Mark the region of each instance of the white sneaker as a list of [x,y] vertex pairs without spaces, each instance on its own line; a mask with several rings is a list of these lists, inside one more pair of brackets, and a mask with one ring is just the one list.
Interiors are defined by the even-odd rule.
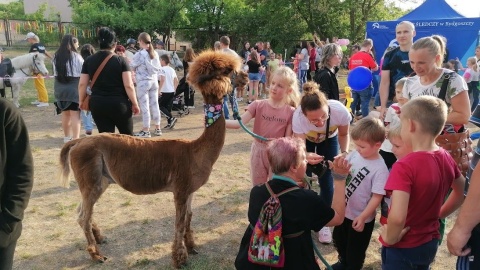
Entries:
[[187,108],[191,109],[195,109],[195,106],[187,106]]
[[63,141],[64,139],[64,143],[66,143],[72,140],[72,138],[70,137],[64,137]]
[[37,105],[41,103],[37,100],[34,101],[30,103],[33,105]]
[[40,107],[45,107],[49,106],[49,103],[40,102],[35,106]]
[[145,131],[141,130],[140,132],[134,134],[135,137],[146,138],[151,138],[151,133],[149,131]]
[[318,233],[318,238],[320,243],[325,244],[330,244],[332,241],[332,236],[331,231],[329,227],[323,227]]

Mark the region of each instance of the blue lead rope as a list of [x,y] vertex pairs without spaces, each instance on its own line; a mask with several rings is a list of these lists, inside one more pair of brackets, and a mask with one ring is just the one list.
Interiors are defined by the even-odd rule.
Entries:
[[[256,134],[248,129],[243,123],[239,114],[238,109],[238,102],[237,104],[236,96],[234,91],[232,91],[232,101],[233,117],[237,120],[242,128],[242,129],[255,138],[260,140],[263,141],[268,141],[270,140],[266,138],[257,134]],[[325,259],[321,254],[320,251],[316,245],[314,240],[312,237],[312,244],[314,248],[315,253],[323,263],[326,266],[327,270],[334,270],[331,266]]]
[[[242,129],[255,138],[262,141],[269,141],[269,139],[254,133],[247,128],[243,123],[241,120],[241,118],[238,111],[238,103],[236,97],[235,91],[232,91],[232,103],[233,115],[234,119],[237,119]],[[231,94],[226,94],[229,95]]]

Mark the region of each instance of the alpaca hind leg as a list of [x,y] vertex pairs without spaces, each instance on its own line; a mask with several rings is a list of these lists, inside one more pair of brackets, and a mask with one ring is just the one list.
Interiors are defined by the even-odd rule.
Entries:
[[[97,244],[102,244],[106,242],[106,237],[101,234],[101,231],[96,222],[92,219],[92,232],[96,241]],[[108,187],[109,186],[108,179],[104,177],[101,182],[101,195],[100,193],[99,198],[105,191]]]
[[199,253],[195,250],[195,245],[194,241],[193,232],[191,229],[191,224],[192,214],[191,205],[193,196],[193,192],[188,198],[187,203],[186,219],[185,230],[184,239],[185,245],[187,249],[188,254],[192,254],[194,255]]
[[188,254],[185,246],[184,245],[183,240],[185,233],[186,220],[187,204],[188,197],[183,194],[175,194],[176,221],[175,222],[175,232],[174,241],[172,247],[172,254],[173,264],[175,268],[180,268],[185,265],[188,257]]
[[92,232],[94,237],[97,244],[101,244],[106,243],[106,237],[101,234],[101,231],[97,224],[92,220]]
[[[82,192],[83,201],[80,207],[78,222],[82,228],[86,237],[87,241],[87,250],[94,261],[103,262],[108,258],[101,254],[100,250],[97,244],[101,239],[100,231],[97,225],[92,222],[93,209],[94,205],[101,195],[106,189],[100,188],[93,188],[86,190],[85,194]],[[76,177],[77,181],[80,178]],[[94,235],[97,234],[97,236]]]

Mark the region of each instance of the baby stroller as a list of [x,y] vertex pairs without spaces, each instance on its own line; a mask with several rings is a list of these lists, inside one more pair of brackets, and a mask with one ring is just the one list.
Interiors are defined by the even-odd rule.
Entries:
[[172,107],[172,111],[177,111],[177,112],[180,117],[184,115],[188,115],[190,113],[189,108],[185,105],[184,100],[184,95],[187,89],[187,93],[190,93],[189,85],[186,82],[184,78],[182,78],[179,83],[175,92]]

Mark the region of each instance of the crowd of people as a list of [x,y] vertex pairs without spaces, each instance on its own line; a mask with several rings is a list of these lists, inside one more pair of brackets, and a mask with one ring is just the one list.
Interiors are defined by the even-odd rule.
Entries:
[[[480,264],[480,235],[470,237],[480,222],[480,212],[477,206],[480,170],[473,167],[468,171],[459,165],[467,158],[464,153],[457,155],[437,140],[443,136],[465,132],[472,112],[478,104],[478,85],[480,69],[480,46],[476,48],[476,55],[468,60],[463,77],[443,66],[446,47],[444,38],[435,35],[414,40],[415,28],[411,22],[403,21],[396,26],[397,47],[388,49],[378,65],[372,53],[373,41],[366,38],[349,59],[349,69],[362,66],[374,71],[382,69],[377,117],[369,115],[372,87],[357,90],[351,107],[347,108],[340,100],[337,75],[343,56],[342,48],[335,42],[325,43],[315,36],[314,41],[301,43],[292,68],[285,65],[281,54],[274,54],[269,43],[258,42],[252,47],[247,41],[238,54],[230,48],[230,39],[223,35],[213,48],[224,53],[239,55],[249,78],[247,107],[240,120],[244,125],[254,119],[253,132],[261,136],[253,139],[250,151],[250,174],[252,186],[249,202],[248,217],[249,225],[243,236],[235,263],[237,269],[269,269],[249,260],[249,246],[255,224],[273,189],[276,194],[293,187],[300,187],[279,197],[283,210],[283,228],[285,233],[302,232],[297,236],[285,239],[285,269],[321,269],[314,256],[310,231],[318,232],[318,241],[325,244],[333,243],[338,254],[338,261],[332,265],[332,269],[362,269],[380,206],[380,233],[382,269],[429,269],[445,233],[444,219],[465,203],[446,241],[450,252],[460,257],[456,269],[477,269]],[[79,138],[82,118],[85,125],[86,134],[91,134],[94,122],[99,132],[116,132],[144,138],[151,137],[150,129],[153,121],[154,135],[162,136],[161,113],[167,117],[167,129],[173,128],[177,120],[171,113],[174,94],[179,88],[184,93],[187,106],[193,106],[193,92],[184,78],[180,81],[170,63],[171,59],[161,40],[153,41],[149,33],[140,33],[137,40],[130,38],[125,47],[117,44],[115,32],[103,26],[98,32],[100,50],[96,52],[91,44],[84,44],[79,51],[78,39],[71,35],[65,35],[58,50],[53,54],[55,107],[61,112],[65,142]],[[17,166],[4,168],[9,171],[0,184],[18,179],[26,183],[23,187],[24,199],[11,198],[23,207],[9,211],[10,204],[2,204],[1,234],[17,233],[10,241],[0,241],[0,269],[11,269],[14,248],[21,231],[17,226],[31,190],[31,156],[24,124],[12,106],[6,106],[7,116],[13,119],[16,126],[12,127],[9,119],[4,119],[2,128],[23,140],[22,151],[17,158],[25,164],[23,177],[19,179]],[[243,89],[234,89],[233,94],[224,96],[224,110],[227,128],[241,128],[239,121],[229,119],[227,102],[238,109],[236,102],[243,99]],[[48,54],[34,33],[29,33],[26,39],[33,43],[31,51]],[[185,76],[196,55],[193,49],[188,49],[183,60]],[[132,115],[142,114],[142,129],[134,134]],[[38,77],[38,106],[48,103]],[[352,114],[358,103],[364,117],[353,124]],[[325,164],[325,170],[318,176],[309,165]],[[306,179],[319,181],[320,193],[316,194]],[[464,203],[464,188],[466,180],[470,182],[470,189]],[[469,94],[474,98],[471,106]],[[351,142],[355,149],[350,151]]]
[[[371,85],[364,89],[356,89],[354,101],[350,109],[341,103],[336,75],[342,59],[342,48],[335,43],[321,44],[321,57],[316,58],[315,43],[302,42],[295,60],[295,68],[281,67],[267,77],[268,98],[250,103],[241,119],[244,124],[255,118],[253,132],[270,140],[269,142],[255,138],[252,144],[250,173],[252,184],[248,214],[249,225],[242,240],[235,264],[238,269],[268,269],[250,260],[249,245],[258,216],[269,196],[264,183],[268,182],[277,193],[297,185],[304,188],[303,176],[313,174],[304,164],[316,165],[323,160],[346,163],[350,166],[346,174],[335,172],[335,165],[317,178],[321,193],[313,199],[303,190],[289,192],[279,197],[282,207],[295,207],[295,215],[285,210],[283,218],[286,231],[304,231],[298,240],[285,239],[285,269],[320,269],[312,258],[311,244],[301,239],[312,230],[317,231],[320,243],[333,243],[338,253],[338,261],[332,265],[332,269],[362,269],[376,219],[377,208],[381,205],[380,226],[382,269],[429,269],[445,234],[445,218],[461,206],[464,200],[465,175],[470,174],[462,163],[469,160],[467,148],[460,155],[442,142],[442,138],[465,132],[471,113],[478,103],[478,79],[480,47],[476,49],[476,56],[469,59],[463,76],[442,67],[446,48],[445,38],[435,35],[414,40],[415,28],[411,22],[405,21],[396,26],[397,47],[388,49],[378,64],[373,55],[373,41],[367,38],[349,58],[349,69],[362,66],[373,72],[382,69],[377,117],[369,115],[373,90]],[[447,244],[453,255],[461,255],[457,269],[471,269],[465,265],[479,265],[472,255],[478,253],[478,235],[468,241],[470,233],[480,221],[480,215],[467,219],[463,209],[451,234],[462,234],[461,241],[448,235]],[[250,91],[261,91],[261,77],[267,66],[261,64],[263,48],[257,43],[252,50],[248,42],[239,54],[245,58],[250,80]],[[303,218],[302,211],[311,205],[322,202],[316,209],[324,209],[314,218],[321,218],[322,222]],[[338,208],[334,184],[346,180],[342,197],[346,205],[345,209]],[[343,221],[334,225],[333,234],[329,228],[335,215],[325,208],[331,207],[335,213],[343,215]],[[359,103],[364,117],[353,124],[350,112],[355,112]],[[226,127],[239,128],[237,121],[229,121]],[[278,155],[278,151],[293,151],[297,154]],[[309,222],[314,227],[304,226],[298,220]],[[302,147],[295,146],[299,143],[291,137],[303,140]],[[351,139],[356,150],[348,151]],[[474,209],[472,198],[467,208]],[[475,103],[470,105],[469,91]],[[310,80],[306,74],[315,71]],[[299,225],[288,224],[295,219]],[[300,255],[298,250],[308,250]],[[313,63],[314,70],[309,70]]]
[[[56,112],[62,116],[62,127],[64,134],[64,142],[80,137],[82,122],[85,130],[85,135],[91,135],[95,124],[99,132],[116,132],[144,138],[163,135],[160,123],[162,114],[167,118],[167,124],[163,128],[172,130],[178,119],[172,115],[172,105],[178,86],[181,81],[187,106],[194,108],[193,92],[184,78],[188,75],[188,64],[192,62],[196,56],[195,52],[189,47],[183,60],[184,71],[185,76],[179,81],[176,71],[170,66],[171,56],[169,52],[165,50],[163,41],[158,39],[152,40],[148,33],[140,33],[137,40],[129,37],[124,47],[118,42],[115,32],[108,28],[104,27],[99,29],[98,36],[100,49],[97,53],[91,44],[84,44],[80,49],[77,38],[69,34],[64,36],[58,49],[53,55],[47,52],[37,35],[31,32],[27,34],[26,39],[31,45],[30,52],[36,52],[43,53],[52,59],[54,75],[54,88]],[[39,107],[49,106],[48,96],[43,77],[39,75],[34,79],[39,99],[31,103]],[[134,132],[132,115],[141,113],[143,125],[139,132]],[[82,103],[86,104],[88,95],[88,108],[82,110]],[[149,132],[153,124],[153,133]]]

